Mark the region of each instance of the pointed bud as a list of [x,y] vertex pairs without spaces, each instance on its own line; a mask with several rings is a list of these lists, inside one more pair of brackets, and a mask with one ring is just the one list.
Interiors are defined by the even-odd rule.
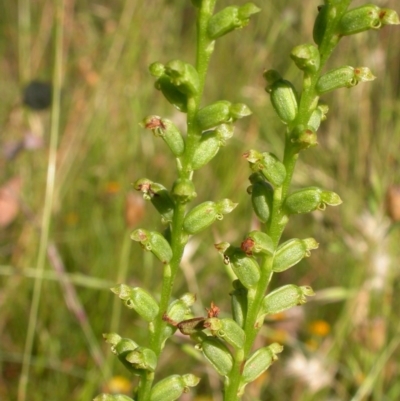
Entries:
[[228,199],[223,200],[216,203],[209,201],[203,203],[197,206],[187,213],[184,220],[183,227],[187,233],[192,235],[197,233],[203,230],[209,226],[217,219],[222,220],[224,214],[230,213],[237,205]]
[[251,288],[255,286],[258,282],[260,278],[260,269],[258,264],[256,260],[246,255],[241,249],[236,247],[230,246],[224,253],[224,263],[229,264],[235,274],[243,285],[247,288]]
[[197,94],[199,90],[200,84],[198,73],[196,69],[190,64],[184,62],[180,60],[172,60],[165,65],[165,74],[170,78],[170,82],[182,93],[188,96],[193,96]]
[[142,192],[144,200],[150,200],[153,205],[160,214],[162,218],[162,222],[165,223],[172,222],[173,214],[175,203],[168,191],[164,186],[158,183],[155,183],[150,180],[146,178],[138,179],[134,184],[134,189]]
[[191,169],[196,170],[202,167],[208,163],[212,159],[213,159],[220,149],[221,143],[219,136],[216,130],[203,133],[200,141],[194,152],[193,157],[191,164]]
[[153,321],[159,312],[159,308],[157,303],[153,297],[149,293],[143,289],[139,287],[134,288],[126,285],[122,284],[115,287],[111,288],[111,291],[119,296],[119,298],[123,300],[128,308],[133,309],[144,319],[149,322]]
[[157,365],[157,357],[155,353],[151,349],[142,347],[138,347],[137,349],[128,353],[125,358],[128,362],[132,364],[132,366],[139,370],[145,370],[150,372],[154,372]]
[[228,349],[223,342],[216,338],[211,337],[207,337],[201,344],[196,347],[201,350],[206,358],[211,364],[218,373],[223,376],[227,376],[231,370],[233,366],[233,359],[231,354]]
[[370,29],[377,29],[381,28],[382,24],[379,16],[380,12],[380,8],[378,6],[371,4],[367,4],[360,7],[347,11],[343,16],[340,21],[338,25],[338,30],[339,34],[343,36],[350,35],[369,30]]
[[315,295],[312,289],[308,286],[304,286],[300,287],[295,285],[290,284],[279,288],[273,291],[269,294],[263,299],[262,304],[259,315],[261,316],[279,313],[296,306],[304,304],[307,301],[306,296],[311,296]]
[[299,262],[305,257],[310,257],[310,250],[317,249],[319,244],[312,238],[308,238],[303,240],[299,239],[292,239],[285,242],[279,246],[275,253],[274,258],[272,270],[275,272],[282,272],[295,265]]
[[326,93],[335,89],[345,87],[349,88],[355,86],[358,82],[355,76],[354,68],[350,66],[344,66],[329,71],[320,77],[318,80],[316,87],[317,92],[320,94]]
[[313,112],[307,125],[315,132],[319,129],[321,122],[326,120],[326,115],[329,109],[327,105],[323,104],[319,104],[318,106]]
[[231,305],[233,318],[237,322],[239,326],[243,328],[246,317],[247,311],[247,290],[239,280],[234,280],[232,284],[233,284],[234,290],[230,293],[231,297]]
[[254,150],[250,150],[243,155],[249,162],[253,171],[256,172],[260,171],[264,176],[267,180],[275,186],[281,186],[286,178],[286,170],[284,164],[280,162],[278,158],[274,154],[266,152],[260,153]]
[[242,328],[233,320],[229,318],[221,319],[214,317],[205,320],[204,327],[210,330],[212,335],[218,337],[230,345],[237,349],[243,348],[245,339],[245,334]]
[[178,88],[173,84],[171,82],[169,77],[163,74],[155,83],[155,88],[161,91],[167,101],[180,111],[186,114],[187,110],[187,106],[188,98],[185,94],[178,90]]
[[286,198],[284,205],[286,211],[290,214],[308,213],[318,209],[323,211],[327,205],[332,206],[339,206],[342,202],[340,198],[336,193],[329,191],[324,191],[317,187],[307,187],[293,193]]
[[314,45],[310,44],[304,44],[295,47],[291,52],[290,56],[300,70],[310,73],[313,73],[319,70],[320,64],[320,55],[318,49]]
[[194,185],[193,181],[189,179],[183,178],[178,178],[174,183],[171,193],[176,202],[183,204],[187,203],[194,199],[197,195]]
[[265,88],[270,94],[271,102],[276,112],[283,123],[287,124],[291,122],[296,118],[298,111],[298,104],[296,92],[293,85],[289,81],[282,79],[276,79],[277,75],[276,71],[272,70],[264,72],[264,76],[268,83],[271,83]]
[[115,333],[111,333],[107,334],[102,334],[107,343],[111,344],[111,351],[118,356],[118,358],[122,363],[131,373],[136,374],[136,375],[141,373],[125,359],[126,355],[131,352],[138,348],[138,346],[133,340],[126,338],[122,338]]
[[201,130],[205,130],[231,121],[230,110],[231,102],[227,101],[221,100],[204,107],[198,111],[196,118],[198,124]]
[[143,120],[141,124],[144,128],[152,130],[154,135],[162,138],[171,150],[176,157],[178,157],[182,155],[184,151],[185,147],[184,141],[180,132],[173,122],[167,119],[162,119],[158,116],[153,115],[147,117]]
[[200,380],[199,378],[191,374],[181,376],[179,375],[172,375],[167,377],[155,384],[151,391],[150,401],[174,401],[178,399],[183,393],[188,392],[188,388],[196,386]]
[[241,7],[233,6],[226,7],[222,10],[211,17],[209,21],[207,32],[210,39],[214,40],[236,29],[241,28],[247,25],[251,16],[252,15],[259,12],[261,10],[252,3],[248,3]]
[[172,258],[173,254],[170,245],[163,235],[157,232],[153,231],[148,231],[144,229],[138,229],[133,231],[131,235],[131,239],[135,241],[140,242],[144,249],[151,252],[164,264],[169,263]]
[[250,356],[247,360],[244,367],[242,377],[242,381],[246,384],[252,382],[268,369],[271,364],[278,359],[277,354],[283,351],[283,346],[277,343],[272,343],[271,345],[259,349],[252,354]]
[[264,223],[268,222],[270,215],[272,207],[273,199],[273,187],[259,176],[256,172],[249,177],[252,184],[249,188],[248,186],[247,192],[251,194],[251,198],[254,211],[260,221]]
[[376,78],[368,67],[356,67],[354,70],[355,78],[357,82],[366,82],[375,80]]

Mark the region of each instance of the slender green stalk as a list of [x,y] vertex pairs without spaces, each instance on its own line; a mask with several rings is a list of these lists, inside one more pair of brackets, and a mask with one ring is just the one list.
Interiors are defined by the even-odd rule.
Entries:
[[[185,151],[185,155],[182,168],[177,170],[180,179],[192,178],[191,162],[193,158],[193,154],[200,138],[201,132],[195,121],[196,114],[199,109],[202,93],[204,89],[206,75],[213,47],[208,39],[206,32],[208,21],[212,14],[215,3],[215,0],[203,1],[197,17],[197,55],[196,68],[198,72],[200,80],[200,89],[195,97],[189,98],[188,102],[187,123],[187,137]],[[173,220],[171,226],[171,247],[173,254],[172,260],[164,268],[160,303],[159,304],[159,313],[154,325],[154,330],[151,334],[150,347],[155,353],[159,357],[162,351],[163,332],[166,324],[163,320],[163,315],[167,310],[172,294],[175,278],[180,267],[180,263],[187,240],[187,236],[183,235],[183,222],[186,211],[185,205],[177,203],[174,209]],[[145,374],[141,377],[139,386],[138,397],[139,401],[148,401],[154,378],[154,374]]]
[[53,206],[56,166],[60,116],[60,98],[63,70],[63,66],[64,2],[63,0],[57,1],[56,13],[55,56],[55,61],[53,77],[53,89],[52,112],[50,135],[49,158],[47,172],[46,188],[43,214],[38,256],[36,267],[38,274],[35,278],[34,283],[32,302],[29,316],[22,368],[18,389],[18,401],[25,401],[27,394],[27,387],[29,379],[29,372],[35,332],[36,332],[37,321],[43,280],[42,278],[45,267],[46,257],[46,252],[48,247],[52,210]]

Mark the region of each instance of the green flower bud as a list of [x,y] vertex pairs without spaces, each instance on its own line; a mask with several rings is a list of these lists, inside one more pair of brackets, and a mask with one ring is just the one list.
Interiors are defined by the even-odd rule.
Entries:
[[131,373],[136,374],[136,375],[141,373],[125,359],[126,355],[138,348],[138,346],[133,340],[126,338],[121,338],[118,334],[114,333],[110,333],[106,334],[102,334],[107,343],[111,344],[111,351],[118,356],[118,358],[122,363]]
[[244,367],[242,377],[242,382],[246,384],[252,382],[268,369],[271,364],[278,359],[277,354],[283,351],[283,346],[277,343],[272,343],[271,345],[259,349],[252,354],[250,356],[247,360]]
[[370,29],[377,29],[381,28],[381,23],[379,15],[380,13],[380,8],[372,4],[367,4],[362,6],[348,11],[344,14],[339,23],[337,29],[339,34],[343,36],[350,35],[369,30]]
[[215,221],[217,217],[217,213],[215,203],[211,201],[207,201],[197,206],[186,214],[184,222],[183,227],[185,231],[189,234],[194,234],[199,232],[203,230],[209,226]]
[[117,355],[124,352],[127,352],[135,350],[138,346],[138,344],[132,340],[127,338],[123,338],[116,333],[105,333],[104,332],[103,337],[108,344],[111,344],[111,352]]
[[304,150],[317,145],[318,145],[316,132],[314,131],[312,127],[308,126],[309,127],[304,127],[303,125],[299,125],[294,128],[291,135],[291,141],[297,153],[298,151]]
[[139,347],[134,350],[128,353],[125,358],[128,362],[132,364],[133,367],[139,370],[145,370],[150,372],[154,372],[157,365],[157,357],[155,353],[150,348]]
[[239,280],[234,280],[233,283],[234,290],[230,293],[231,297],[231,303],[232,313],[234,320],[240,325],[238,326],[244,327],[244,323],[246,318],[247,310],[247,290]]
[[321,94],[340,88],[345,87],[349,88],[355,86],[358,82],[355,77],[354,68],[349,66],[344,66],[329,71],[320,77],[317,82],[316,89],[319,94]]
[[221,100],[204,107],[198,111],[196,118],[198,124],[201,130],[206,130],[213,127],[226,123],[230,122],[231,120],[230,110],[231,102],[227,101]]
[[218,133],[215,131],[209,131],[202,134],[202,137],[199,144],[196,148],[194,152],[191,166],[193,170],[197,170],[207,164],[218,152],[220,148],[221,144]]
[[228,199],[225,199],[216,203],[209,201],[203,203],[197,206],[190,211],[188,213],[185,217],[183,224],[183,228],[187,233],[192,235],[197,233],[203,230],[209,226],[217,219],[222,220],[224,214],[230,213],[237,205]]
[[141,125],[147,129],[151,129],[154,135],[162,138],[171,150],[176,157],[178,157],[182,155],[184,151],[185,147],[184,141],[180,132],[173,122],[167,119],[162,119],[158,116],[153,115],[147,117],[142,121]]
[[[191,311],[188,304],[186,298],[186,294],[185,296],[172,302],[169,306],[165,316],[163,318],[168,322],[172,322],[165,326],[163,334],[163,341],[164,341],[174,334],[177,329],[177,325],[171,324],[174,322],[180,322],[188,319],[192,316]],[[195,295],[187,293],[193,298],[194,303]]]
[[245,334],[242,328],[233,320],[229,318],[221,319],[214,317],[205,319],[204,327],[207,328],[211,331],[212,335],[218,337],[237,349],[241,349],[244,345],[245,338]]
[[318,209],[323,211],[327,205],[332,206],[336,206],[341,204],[342,202],[340,198],[336,193],[329,191],[324,191],[317,187],[307,187],[293,193],[286,198],[284,206],[287,213],[292,214],[308,213]]
[[[271,84],[266,87],[266,91],[270,93],[270,97],[272,105],[279,117],[283,123],[287,124],[291,122],[296,118],[298,111],[298,104],[297,97],[294,86],[288,81],[283,79],[278,79]],[[264,73],[264,77],[269,81],[275,79],[275,72],[268,71]]]
[[224,263],[229,264],[237,277],[243,285],[247,288],[251,288],[256,285],[260,278],[260,269],[258,264],[253,258],[249,257],[239,248],[230,246],[224,253]]
[[212,337],[208,337],[203,341],[196,347],[201,350],[206,358],[211,364],[218,373],[223,376],[227,376],[231,370],[233,366],[233,359],[231,354],[228,349],[221,340]]
[[149,322],[153,321],[159,312],[159,308],[157,303],[154,299],[148,292],[143,289],[139,287],[133,287],[123,284],[118,285],[118,286],[111,288],[111,291],[119,296],[119,298],[123,300],[128,308],[133,309],[144,319]]
[[172,250],[168,242],[163,235],[157,232],[151,232],[144,229],[137,229],[131,233],[131,239],[135,241],[140,242],[144,249],[151,252],[164,264],[169,263],[173,255]]
[[144,200],[150,200],[153,205],[160,214],[162,218],[162,222],[165,223],[172,222],[173,215],[175,204],[173,199],[166,188],[159,183],[155,183],[145,177],[136,181],[134,185],[135,190],[142,191]]
[[165,65],[165,74],[170,78],[170,82],[182,93],[188,96],[193,96],[197,94],[199,90],[200,86],[200,82],[197,70],[190,64],[184,62],[180,60],[172,60]]
[[274,245],[272,240],[266,233],[255,230],[249,233],[241,244],[241,248],[243,252],[244,252],[248,255],[255,253],[262,253],[270,255],[274,254]]
[[155,83],[155,88],[161,91],[168,102],[178,109],[180,111],[186,113],[187,111],[187,104],[188,100],[187,96],[183,93],[173,84],[171,82],[169,77],[163,74]]
[[336,15],[336,11],[335,7],[331,7],[330,5],[323,5],[319,7],[319,12],[315,21],[313,29],[313,38],[316,44],[320,46],[325,36],[326,30],[329,24],[329,20],[332,20]]
[[290,56],[296,65],[299,69],[309,73],[313,73],[319,70],[320,64],[320,55],[318,49],[314,45],[310,44],[304,44],[295,47],[291,52]]
[[285,167],[274,154],[266,152],[260,153],[255,150],[250,150],[243,155],[250,164],[253,171],[256,172],[260,171],[269,182],[276,186],[281,186],[286,178],[286,171]]
[[172,375],[167,377],[160,381],[152,388],[150,397],[150,401],[174,401],[178,399],[183,393],[188,391],[188,387],[194,387],[199,383],[200,379],[194,375],[188,374],[183,376],[177,375]]
[[311,287],[307,286],[298,286],[290,284],[279,288],[273,291],[269,294],[263,299],[262,304],[259,316],[274,314],[278,313],[299,305],[306,303],[306,296],[311,296],[315,295]]
[[310,250],[317,249],[319,244],[312,238],[308,238],[303,240],[299,239],[291,239],[285,242],[279,246],[275,253],[274,258],[272,270],[275,272],[280,272],[284,271],[293,266],[299,262],[305,257],[310,257]]
[[133,399],[125,395],[119,394],[106,394],[104,393],[97,396],[92,400],[95,401],[134,401]]
[[241,7],[233,6],[227,7],[219,12],[212,16],[209,22],[207,32],[210,38],[210,39],[214,40],[236,29],[241,28],[247,25],[252,14],[255,14],[261,10],[252,3],[248,3]]
[[159,62],[153,62],[149,67],[149,71],[151,74],[153,76],[158,78],[164,75],[165,73],[165,65]]
[[319,104],[318,106],[313,112],[308,123],[308,127],[310,127],[315,133],[319,128],[321,122],[326,120],[326,114],[328,113],[329,109],[328,105],[323,104]]
[[270,184],[265,181],[257,174],[253,174],[249,177],[252,184],[246,191],[251,194],[252,205],[255,212],[260,221],[264,223],[268,222],[270,215],[272,207],[273,201],[273,188]]
[[172,191],[172,195],[176,202],[183,204],[187,203],[194,199],[197,195],[194,185],[193,181],[189,179],[181,178],[175,181],[173,185]]

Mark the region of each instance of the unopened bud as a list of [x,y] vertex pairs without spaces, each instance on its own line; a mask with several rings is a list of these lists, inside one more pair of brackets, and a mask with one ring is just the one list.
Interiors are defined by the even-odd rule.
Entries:
[[173,255],[171,247],[169,243],[162,234],[154,231],[148,231],[144,229],[138,229],[133,231],[131,235],[131,239],[135,241],[140,242],[144,249],[151,252],[164,264],[169,263]]
[[273,187],[259,176],[259,174],[255,173],[250,176],[250,180],[253,184],[246,190],[251,194],[251,198],[254,211],[260,221],[264,223],[268,222],[271,213],[273,200]]
[[315,295],[312,289],[308,286],[303,286],[301,287],[291,284],[279,288],[273,291],[269,294],[263,299],[261,308],[260,312],[260,316],[274,314],[282,312],[295,306],[301,305],[307,302],[306,296],[311,296]]
[[235,6],[230,6],[225,8],[212,16],[209,22],[207,32],[210,38],[210,39],[214,40],[236,29],[241,28],[247,25],[251,16],[252,15],[259,12],[261,10],[252,3],[248,3],[241,7]]
[[144,128],[152,130],[155,136],[158,136],[162,138],[171,150],[176,157],[178,157],[182,155],[184,151],[185,147],[184,141],[180,132],[173,122],[167,119],[163,119],[158,116],[153,115],[147,117],[143,120],[141,124]]
[[193,181],[189,179],[183,178],[178,178],[174,183],[171,193],[174,198],[176,202],[183,204],[187,203],[194,199],[197,195]]
[[243,155],[249,162],[253,171],[256,172],[260,171],[264,176],[267,180],[275,186],[281,186],[286,178],[286,170],[284,165],[274,154],[266,152],[260,153],[254,150],[250,150]]
[[325,191],[317,187],[307,187],[293,193],[286,198],[284,206],[286,211],[290,214],[308,213],[318,209],[323,210],[325,209],[326,205],[333,206],[339,206],[342,202],[340,198],[336,193],[329,191]]
[[283,79],[279,79],[275,80],[276,76],[275,71],[271,72],[271,70],[265,72],[264,75],[265,79],[269,82],[273,81],[268,85],[266,89],[270,94],[271,102],[276,112],[283,123],[287,124],[291,122],[296,118],[298,111],[298,105],[297,96],[293,85],[288,81]]
[[136,181],[134,185],[135,190],[142,191],[144,200],[150,200],[156,209],[160,213],[163,223],[172,222],[173,213],[174,211],[175,203],[173,199],[166,188],[162,185],[154,182],[146,178],[143,178]]
[[245,336],[243,329],[239,326],[237,322],[229,318],[221,319],[214,317],[205,320],[204,327],[209,329],[212,335],[218,337],[235,348],[240,349],[244,346]]
[[165,378],[155,384],[151,391],[150,401],[174,401],[178,399],[184,392],[187,392],[189,387],[194,387],[199,383],[200,379],[192,374],[182,375],[184,376],[176,375],[172,375]]
[[224,262],[230,265],[232,269],[242,284],[247,288],[251,288],[256,285],[260,278],[260,269],[258,264],[255,259],[246,255],[240,248],[230,246],[224,253]]
[[197,94],[199,90],[200,84],[198,73],[196,69],[190,64],[184,62],[180,60],[172,60],[165,65],[165,74],[170,78],[170,82],[182,93],[188,96],[192,96]]
[[262,373],[266,371],[272,363],[278,359],[277,354],[283,351],[283,346],[277,343],[272,343],[271,345],[259,349],[249,356],[246,362],[243,370],[242,379],[243,383],[248,383],[252,382],[259,377]]
[[228,349],[222,341],[216,338],[208,337],[197,346],[203,353],[206,358],[211,364],[218,373],[223,376],[227,376],[231,370],[233,366],[233,359],[231,354]]
[[382,25],[379,17],[380,9],[378,6],[371,4],[368,4],[355,8],[346,12],[341,19],[338,25],[338,32],[343,36],[350,35],[365,31],[371,29],[379,29]]
[[277,272],[282,272],[295,265],[299,262],[305,257],[310,257],[310,251],[318,248],[318,243],[312,238],[308,238],[303,240],[299,239],[292,239],[285,242],[278,247],[274,256],[272,271]]
[[123,300],[128,308],[133,309],[144,319],[149,322],[153,321],[159,312],[159,308],[157,303],[153,297],[145,290],[139,287],[132,287],[122,284],[112,288],[111,287],[111,291],[119,296],[119,298]]
[[300,70],[311,73],[318,71],[320,64],[320,55],[318,49],[314,45],[310,44],[304,44],[295,47],[291,52],[290,56]]

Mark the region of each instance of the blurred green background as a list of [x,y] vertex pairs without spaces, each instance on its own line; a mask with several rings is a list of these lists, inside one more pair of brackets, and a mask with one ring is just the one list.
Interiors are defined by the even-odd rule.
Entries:
[[[161,229],[159,216],[130,186],[137,179],[145,176],[170,188],[175,176],[175,162],[162,142],[138,125],[143,117],[152,113],[171,119],[184,128],[184,118],[155,91],[147,66],[154,61],[166,62],[177,57],[194,63],[195,12],[189,0],[65,0],[61,114],[54,199],[44,273],[38,277],[38,258],[47,173],[51,111],[33,111],[22,104],[23,87],[32,80],[52,81],[55,55],[56,0],[20,0],[0,3],[0,128],[0,400],[22,400],[18,390],[35,280],[41,280],[40,301],[27,386],[28,401],[55,400],[89,400],[102,391],[130,391],[130,378],[103,342],[101,333],[115,331],[145,345],[146,328],[132,311],[124,309],[109,288],[119,282],[141,286],[157,294],[161,272],[160,264],[128,238],[133,228]],[[378,79],[350,90],[341,89],[323,97],[331,109],[319,132],[319,147],[303,152],[294,176],[294,187],[316,185],[339,193],[343,200],[341,207],[292,218],[285,233],[285,238],[314,236],[321,245],[311,257],[273,279],[273,287],[289,283],[312,286],[318,294],[304,307],[296,308],[265,323],[258,345],[280,340],[286,347],[278,363],[251,386],[243,400],[340,401],[394,401],[400,399],[399,269],[400,171],[400,29],[393,27],[343,38],[328,66],[369,66]],[[313,22],[320,1],[285,0],[257,2],[262,9],[246,28],[217,40],[204,97],[204,104],[221,99],[249,104],[254,114],[238,124],[233,138],[211,163],[194,175],[198,197],[193,204],[227,197],[240,203],[235,211],[190,242],[175,289],[176,296],[190,290],[199,296],[193,312],[204,315],[204,307],[213,301],[229,314],[230,282],[213,244],[221,241],[240,242],[244,234],[256,225],[247,193],[249,169],[241,155],[252,148],[281,155],[284,129],[270,106],[261,74],[265,68],[274,68],[299,87],[301,76],[288,55],[295,45],[312,41]],[[200,385],[181,400],[222,401],[218,378],[205,364],[197,362],[189,339],[176,337],[169,344],[160,363],[159,378],[172,373],[192,372],[202,377]],[[398,0],[381,0],[377,5],[399,9]],[[245,1],[218,1],[217,8]]]

